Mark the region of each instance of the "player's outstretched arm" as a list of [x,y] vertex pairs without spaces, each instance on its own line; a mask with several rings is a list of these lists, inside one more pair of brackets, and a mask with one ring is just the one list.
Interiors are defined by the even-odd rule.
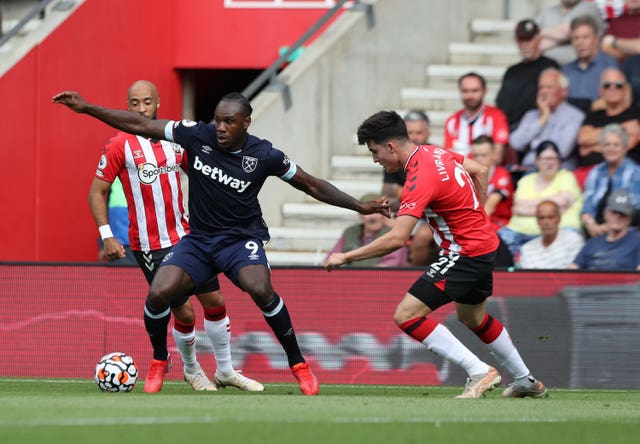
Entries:
[[89,115],[117,129],[131,134],[135,134],[157,139],[165,139],[164,128],[168,120],[155,120],[144,117],[126,110],[116,110],[89,103],[80,96],[77,92],[71,91],[64,91],[56,95],[52,98],[52,102],[64,105],[75,112]]
[[325,260],[323,264],[328,271],[348,263],[375,257],[380,257],[388,254],[404,246],[409,238],[417,222],[416,217],[404,215],[399,217],[395,220],[391,230],[370,243],[344,253],[333,253]]
[[386,197],[367,202],[362,202],[343,192],[328,182],[306,173],[300,166],[297,166],[297,173],[288,181],[292,186],[308,194],[318,200],[332,205],[353,210],[362,214],[367,214],[380,213],[389,218],[389,203]]

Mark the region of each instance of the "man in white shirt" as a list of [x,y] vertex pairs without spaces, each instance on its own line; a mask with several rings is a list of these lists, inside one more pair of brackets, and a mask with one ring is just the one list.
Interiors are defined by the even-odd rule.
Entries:
[[519,268],[526,269],[564,269],[574,260],[584,243],[583,237],[573,229],[559,229],[561,217],[558,205],[550,200],[544,200],[536,206],[536,219],[541,231],[541,235],[527,242],[521,247],[519,260],[517,262]]

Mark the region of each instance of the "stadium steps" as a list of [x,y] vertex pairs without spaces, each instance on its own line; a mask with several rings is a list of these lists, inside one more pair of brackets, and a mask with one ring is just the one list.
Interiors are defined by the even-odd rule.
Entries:
[[[28,52],[39,44],[86,0],[76,0],[70,1],[60,0],[50,2],[45,8],[45,13],[43,19],[37,15],[27,23],[19,32],[0,47],[0,77],[8,71],[25,56]],[[7,34],[31,11],[33,7],[38,5],[39,1],[35,0],[1,0],[2,16],[2,28],[3,34]]]
[[472,21],[470,27],[472,39],[473,42],[484,43],[505,42],[512,38],[514,29],[518,21],[515,19],[506,19],[502,20],[498,19],[492,19],[478,18],[473,20]]
[[[493,20],[477,18],[470,23],[471,42],[449,44],[449,64],[432,64],[426,67],[424,85],[420,87],[407,87],[400,90],[400,108],[396,110],[402,115],[409,109],[425,110],[431,121],[431,143],[442,144],[442,133],[444,122],[449,115],[462,106],[457,86],[457,79],[466,72],[475,71],[488,79],[487,103],[494,103],[497,90],[506,67],[518,60],[517,49],[512,39],[512,32],[517,20]],[[269,227],[272,239],[266,246],[267,255],[272,265],[319,265],[340,236],[344,228],[358,221],[358,216],[354,212],[318,202],[310,197],[301,202],[288,202],[283,204],[282,211],[285,221],[283,227]],[[331,176],[327,179],[342,190],[356,197],[368,192],[380,192],[382,187],[382,168],[373,162],[367,150],[357,144],[355,133],[352,140],[346,142],[352,144],[352,155],[336,155],[331,157]]]

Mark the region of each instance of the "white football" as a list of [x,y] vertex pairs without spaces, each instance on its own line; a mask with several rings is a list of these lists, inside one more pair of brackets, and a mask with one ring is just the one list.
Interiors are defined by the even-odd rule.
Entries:
[[124,353],[118,352],[113,352],[102,357],[96,366],[95,373],[95,381],[102,392],[130,392],[134,387],[138,378],[138,370],[132,357]]

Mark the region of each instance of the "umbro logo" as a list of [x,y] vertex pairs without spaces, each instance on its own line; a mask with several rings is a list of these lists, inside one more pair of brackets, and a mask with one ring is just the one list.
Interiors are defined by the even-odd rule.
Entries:
[[212,148],[210,146],[204,145],[202,147],[202,152],[206,154],[210,154],[212,152]]

